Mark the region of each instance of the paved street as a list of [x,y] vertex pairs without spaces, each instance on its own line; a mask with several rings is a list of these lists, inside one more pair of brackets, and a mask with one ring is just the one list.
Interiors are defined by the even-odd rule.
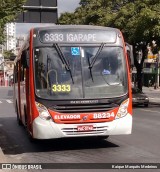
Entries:
[[[160,139],[159,135],[160,127],[160,106],[158,105],[150,104],[148,108],[140,107],[134,107],[133,112],[133,131],[131,135],[119,136],[110,136],[108,140],[96,141],[92,139],[67,139],[53,140],[43,141],[35,143],[31,143],[28,139],[24,128],[17,125],[16,119],[16,115],[14,111],[12,100],[12,87],[8,88],[0,88],[0,145],[2,152],[6,158],[7,162],[37,163],[160,163],[160,152],[159,147]],[[156,94],[158,98],[158,89]],[[95,171],[93,170],[85,170],[88,171]],[[104,171],[110,171],[105,169]],[[138,170],[142,172],[144,170]],[[61,170],[55,170],[58,171],[63,171]],[[130,170],[124,170],[127,171],[132,171]],[[150,93],[151,95],[155,93]],[[154,171],[150,169],[149,171]]]
[[148,95],[149,98],[151,103],[158,104],[160,105],[160,88],[156,89],[153,88],[155,87],[143,87],[143,92]]

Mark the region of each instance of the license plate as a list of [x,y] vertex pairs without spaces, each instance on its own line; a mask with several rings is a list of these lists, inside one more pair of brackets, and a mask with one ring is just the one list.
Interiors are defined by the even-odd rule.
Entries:
[[93,129],[93,125],[85,125],[81,126],[77,126],[77,131],[92,131]]

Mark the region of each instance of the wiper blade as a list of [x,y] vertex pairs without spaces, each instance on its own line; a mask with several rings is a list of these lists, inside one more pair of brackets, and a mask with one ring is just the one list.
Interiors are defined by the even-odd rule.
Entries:
[[101,43],[101,44],[95,56],[94,56],[92,61],[89,67],[91,69],[92,68],[94,64],[97,59],[97,58],[101,52],[105,44],[106,43]]
[[71,70],[69,64],[64,55],[60,47],[56,42],[55,44],[54,44],[58,54],[62,62],[65,66],[66,70],[70,72],[70,75],[73,83],[74,85],[74,82]]
[[104,42],[103,44],[102,42],[95,56],[93,56],[93,59],[91,63],[90,62],[89,58],[88,57],[88,61],[90,73],[92,80],[93,82],[94,80],[93,79],[92,70],[91,70],[97,58],[102,50],[104,46]]
[[91,67],[90,61],[88,56],[87,60],[88,58],[88,62],[90,73],[93,83],[94,82],[92,72],[90,65]]
[[66,70],[70,70],[69,64],[67,60],[65,58],[63,53],[61,49],[57,43],[53,44],[55,45],[57,51],[60,58],[62,62],[65,66]]

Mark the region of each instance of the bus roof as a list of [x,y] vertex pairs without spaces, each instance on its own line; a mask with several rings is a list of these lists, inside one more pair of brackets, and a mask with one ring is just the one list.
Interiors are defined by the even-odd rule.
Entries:
[[88,25],[52,25],[50,26],[42,26],[33,28],[31,29],[38,30],[55,29],[80,29],[91,30],[95,30],[93,29],[98,30],[106,30],[110,31],[108,30],[112,31],[110,30],[114,31],[113,30],[117,32],[120,32],[119,29],[115,28],[102,26]]

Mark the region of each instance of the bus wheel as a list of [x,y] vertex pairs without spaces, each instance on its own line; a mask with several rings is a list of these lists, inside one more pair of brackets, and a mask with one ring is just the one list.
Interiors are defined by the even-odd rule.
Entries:
[[21,120],[19,116],[17,104],[16,102],[16,110],[17,122],[19,126],[22,126],[23,125]]
[[30,142],[33,143],[38,143],[38,139],[33,138],[31,133],[27,130],[27,134]]
[[30,132],[28,131],[27,130],[27,134],[30,142],[32,143],[36,143],[37,141],[37,139],[33,138]]
[[30,132],[27,122],[27,114],[26,107],[24,107],[25,121],[25,127],[27,134],[28,137],[30,142],[33,143],[35,143],[37,140],[33,138],[31,133]]
[[29,130],[26,122],[25,123],[25,127],[29,141],[32,143],[35,143],[36,141],[37,140],[33,138],[32,135]]

